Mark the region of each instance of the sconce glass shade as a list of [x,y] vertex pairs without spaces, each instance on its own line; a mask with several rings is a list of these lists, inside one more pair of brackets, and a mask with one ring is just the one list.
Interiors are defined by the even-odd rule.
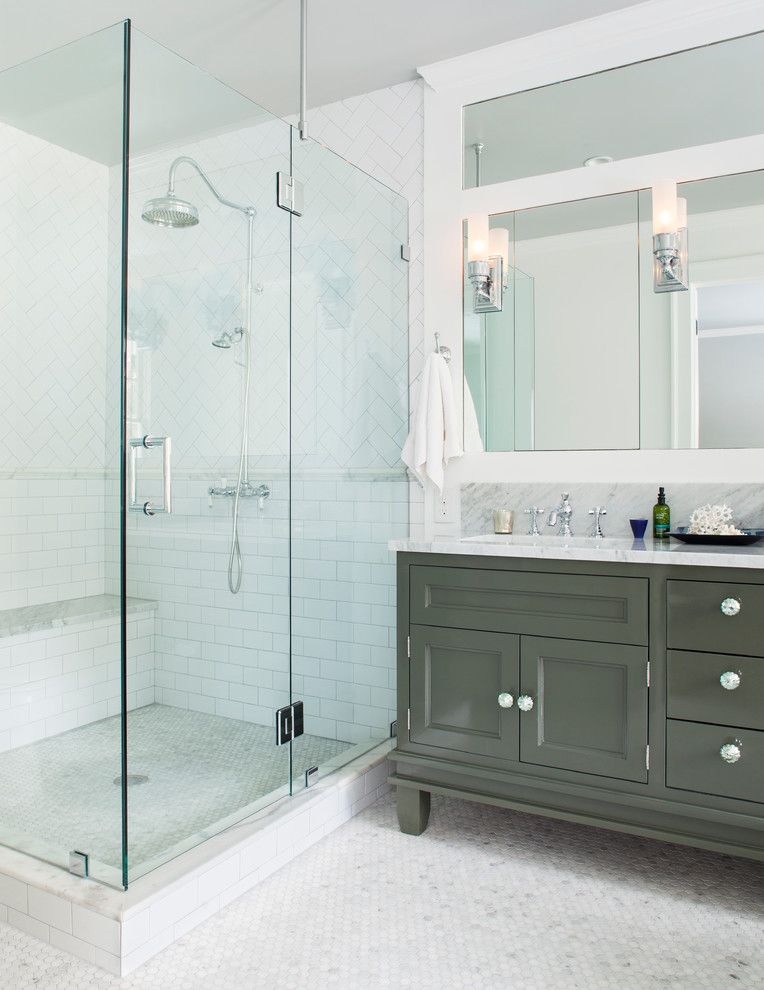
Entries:
[[687,200],[684,198],[677,198],[677,228],[680,230],[687,228],[688,224],[687,213]]
[[486,214],[473,215],[468,218],[468,235],[467,258],[468,262],[483,261],[487,260],[490,252],[489,229],[489,220]]
[[652,187],[653,219],[653,234],[655,235],[675,232],[678,228],[678,203],[676,182],[663,182]]
[[503,227],[495,227],[490,229],[489,236],[489,256],[502,256],[504,272],[507,273],[509,266],[509,241],[510,237],[508,229]]

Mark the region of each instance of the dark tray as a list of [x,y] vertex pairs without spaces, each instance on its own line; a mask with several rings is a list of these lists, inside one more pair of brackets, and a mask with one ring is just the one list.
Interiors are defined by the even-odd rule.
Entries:
[[687,544],[727,546],[742,546],[754,544],[764,538],[764,529],[749,529],[743,530],[741,535],[713,535],[689,534],[686,527],[680,527],[675,531],[669,533],[671,537]]

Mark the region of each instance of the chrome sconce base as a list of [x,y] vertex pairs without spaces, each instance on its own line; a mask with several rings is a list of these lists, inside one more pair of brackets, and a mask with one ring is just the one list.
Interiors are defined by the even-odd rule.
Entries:
[[482,260],[469,262],[467,268],[468,277],[472,283],[474,289],[473,300],[473,310],[476,314],[501,312],[503,307],[504,277],[502,255],[490,256],[486,261]]
[[662,292],[685,291],[689,288],[688,261],[688,250],[687,227],[674,232],[662,233],[653,235],[654,273],[654,289],[656,293]]

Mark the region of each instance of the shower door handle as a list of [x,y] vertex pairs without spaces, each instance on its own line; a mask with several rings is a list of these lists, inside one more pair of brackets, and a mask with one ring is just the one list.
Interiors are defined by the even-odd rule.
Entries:
[[[130,438],[129,443],[128,476],[128,507],[130,511],[140,511],[149,517],[159,513],[172,513],[171,437],[155,437],[148,435],[139,438]],[[137,453],[139,448],[151,449],[160,446],[162,450],[162,464],[163,502],[161,506],[155,506],[151,500],[140,500],[137,493]]]

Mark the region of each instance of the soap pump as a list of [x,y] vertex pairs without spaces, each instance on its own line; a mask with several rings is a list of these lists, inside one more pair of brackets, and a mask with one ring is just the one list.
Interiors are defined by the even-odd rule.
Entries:
[[653,533],[654,539],[659,540],[668,539],[670,530],[670,508],[666,501],[665,489],[661,486],[659,489],[657,502],[653,509]]

